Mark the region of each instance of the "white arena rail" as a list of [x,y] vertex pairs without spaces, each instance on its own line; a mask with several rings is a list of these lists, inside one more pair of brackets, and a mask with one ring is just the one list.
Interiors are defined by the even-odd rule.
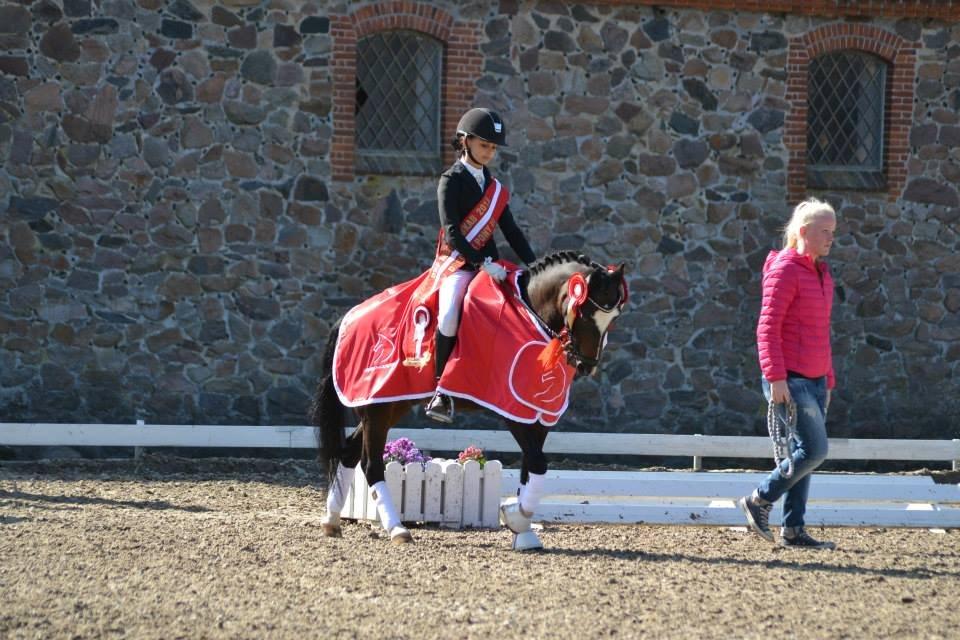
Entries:
[[[761,473],[695,472],[611,472],[558,470],[549,472],[548,492],[538,516],[543,521],[728,525],[742,525],[742,516],[732,500],[751,491],[765,474]],[[810,525],[849,525],[960,528],[960,484],[935,484],[930,476],[818,473],[812,485],[807,520]],[[302,426],[139,425],[0,423],[0,445],[26,446],[212,447],[233,448],[315,448],[315,428]],[[695,470],[704,457],[771,459],[770,439],[763,437],[556,432],[547,439],[546,453],[693,457]],[[960,469],[960,440],[830,439],[830,459],[952,462],[954,471]],[[424,451],[458,451],[472,444],[490,452],[518,452],[518,447],[507,431],[399,428],[391,430],[391,438],[409,437]],[[504,469],[501,485],[503,495],[512,494],[518,483],[518,471]],[[779,506],[772,515],[772,523],[779,520]]]
[[[545,498],[536,516],[543,521],[714,525],[742,526],[745,519],[733,500],[751,492],[767,474],[763,473],[699,472],[608,472],[563,470],[548,472]],[[806,522],[812,526],[884,526],[891,527],[960,528],[960,484],[936,484],[930,476],[912,476],[817,473],[811,483]],[[519,471],[504,469],[501,484],[507,496],[519,484]],[[780,522],[782,510],[778,502],[771,515],[771,523]]]
[[[140,424],[0,423],[0,445],[21,446],[217,447],[226,448],[316,448],[315,428],[306,426],[161,425]],[[547,439],[545,449],[547,453],[604,455],[679,456],[694,458],[694,469],[699,468],[698,462],[706,457],[743,458],[772,458],[771,442],[767,437],[556,432]],[[960,470],[960,440],[854,439],[829,438],[829,459],[952,462],[954,470]],[[409,437],[423,450],[458,451],[472,444],[487,451],[518,452],[519,448],[508,431],[500,430],[393,428],[389,438]]]

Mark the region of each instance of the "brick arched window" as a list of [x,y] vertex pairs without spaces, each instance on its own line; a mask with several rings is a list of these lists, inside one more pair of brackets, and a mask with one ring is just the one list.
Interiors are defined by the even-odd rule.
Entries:
[[[906,182],[909,132],[912,120],[916,50],[909,42],[897,35],[869,25],[840,23],[825,26],[789,40],[787,99],[791,107],[786,123],[785,142],[789,155],[788,197],[791,202],[803,200],[808,188],[865,189],[886,192],[890,201],[898,200]],[[882,109],[875,111],[867,106],[869,99],[858,102],[850,99],[854,94],[867,96],[873,90],[882,103]],[[848,136],[846,149],[823,144],[832,126],[838,137]],[[847,82],[846,93],[833,91],[828,85],[834,82]],[[854,166],[857,158],[865,160],[860,166]]]
[[[470,107],[476,90],[475,81],[480,76],[482,57],[479,46],[482,29],[478,21],[456,21],[449,12],[426,4],[399,0],[392,0],[363,6],[350,13],[330,16],[331,34],[333,41],[333,136],[331,152],[332,175],[335,180],[352,180],[358,172],[410,172],[411,166],[406,166],[404,171],[390,171],[389,154],[358,153],[357,126],[358,105],[365,97],[358,89],[358,48],[362,40],[365,46],[386,38],[411,44],[419,41],[428,53],[432,42],[442,46],[442,59],[439,65],[440,80],[438,113],[440,130],[439,147],[443,163],[453,162],[453,154],[446,142],[453,137],[459,117]],[[435,163],[417,161],[413,172],[435,173]],[[409,125],[417,125],[414,118]]]
[[883,167],[884,151],[884,116],[886,109],[887,64],[880,57],[858,51],[842,50],[824,54],[811,61],[808,81],[807,154],[807,185],[816,189],[851,189],[879,191],[885,189],[886,183]]
[[359,172],[389,174],[437,174],[441,169],[440,91],[442,86],[442,42],[417,32],[404,30],[393,30],[374,33],[358,40],[358,54],[355,117],[356,167]]

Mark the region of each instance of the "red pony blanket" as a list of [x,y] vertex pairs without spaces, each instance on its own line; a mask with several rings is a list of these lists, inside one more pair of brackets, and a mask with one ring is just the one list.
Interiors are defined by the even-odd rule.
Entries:
[[[566,409],[575,370],[562,359],[548,370],[536,359],[551,339],[521,300],[518,281],[521,271],[509,262],[500,261],[510,271],[507,279],[500,285],[482,271],[472,280],[464,303],[457,343],[438,385],[443,392],[455,397],[468,399],[513,421],[554,425]],[[437,281],[429,270],[417,278],[390,288],[351,309],[341,323],[333,364],[334,383],[342,404],[353,407],[377,403],[430,397],[436,388],[433,360],[437,305]]]

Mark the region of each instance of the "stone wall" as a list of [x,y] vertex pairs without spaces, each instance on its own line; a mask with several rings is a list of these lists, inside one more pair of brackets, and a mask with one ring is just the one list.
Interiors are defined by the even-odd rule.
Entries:
[[[436,235],[435,177],[358,176],[333,179],[336,46],[330,25],[378,2],[143,0],[36,0],[0,6],[0,421],[302,424],[330,326],[348,307],[390,284],[412,277],[428,265]],[[646,3],[486,2],[431,2],[457,25],[475,25],[478,69],[469,103],[498,109],[508,118],[510,147],[500,151],[495,171],[513,191],[512,207],[539,255],[553,249],[578,249],[602,263],[629,263],[632,309],[617,325],[600,375],[575,383],[573,402],[562,429],[751,435],[764,430],[753,332],[759,305],[759,269],[788,214],[788,50],[792,41],[845,18],[651,6]],[[839,234],[831,261],[838,283],[834,343],[839,392],[831,411],[831,433],[859,437],[957,437],[960,283],[958,182],[960,173],[960,25],[890,15],[856,20],[900,38],[916,58],[905,180],[901,193],[823,193],[839,210]],[[415,14],[423,5],[398,3]]]

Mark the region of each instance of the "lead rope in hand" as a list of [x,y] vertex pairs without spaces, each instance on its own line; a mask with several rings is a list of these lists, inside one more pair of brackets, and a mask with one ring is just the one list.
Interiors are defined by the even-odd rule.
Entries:
[[785,418],[780,416],[776,409],[777,405],[771,400],[768,405],[767,420],[768,431],[772,442],[775,465],[777,468],[785,458],[788,464],[787,472],[780,472],[784,478],[791,478],[794,471],[794,465],[789,450],[789,441],[795,437],[797,420],[797,405],[792,401],[785,404]]

